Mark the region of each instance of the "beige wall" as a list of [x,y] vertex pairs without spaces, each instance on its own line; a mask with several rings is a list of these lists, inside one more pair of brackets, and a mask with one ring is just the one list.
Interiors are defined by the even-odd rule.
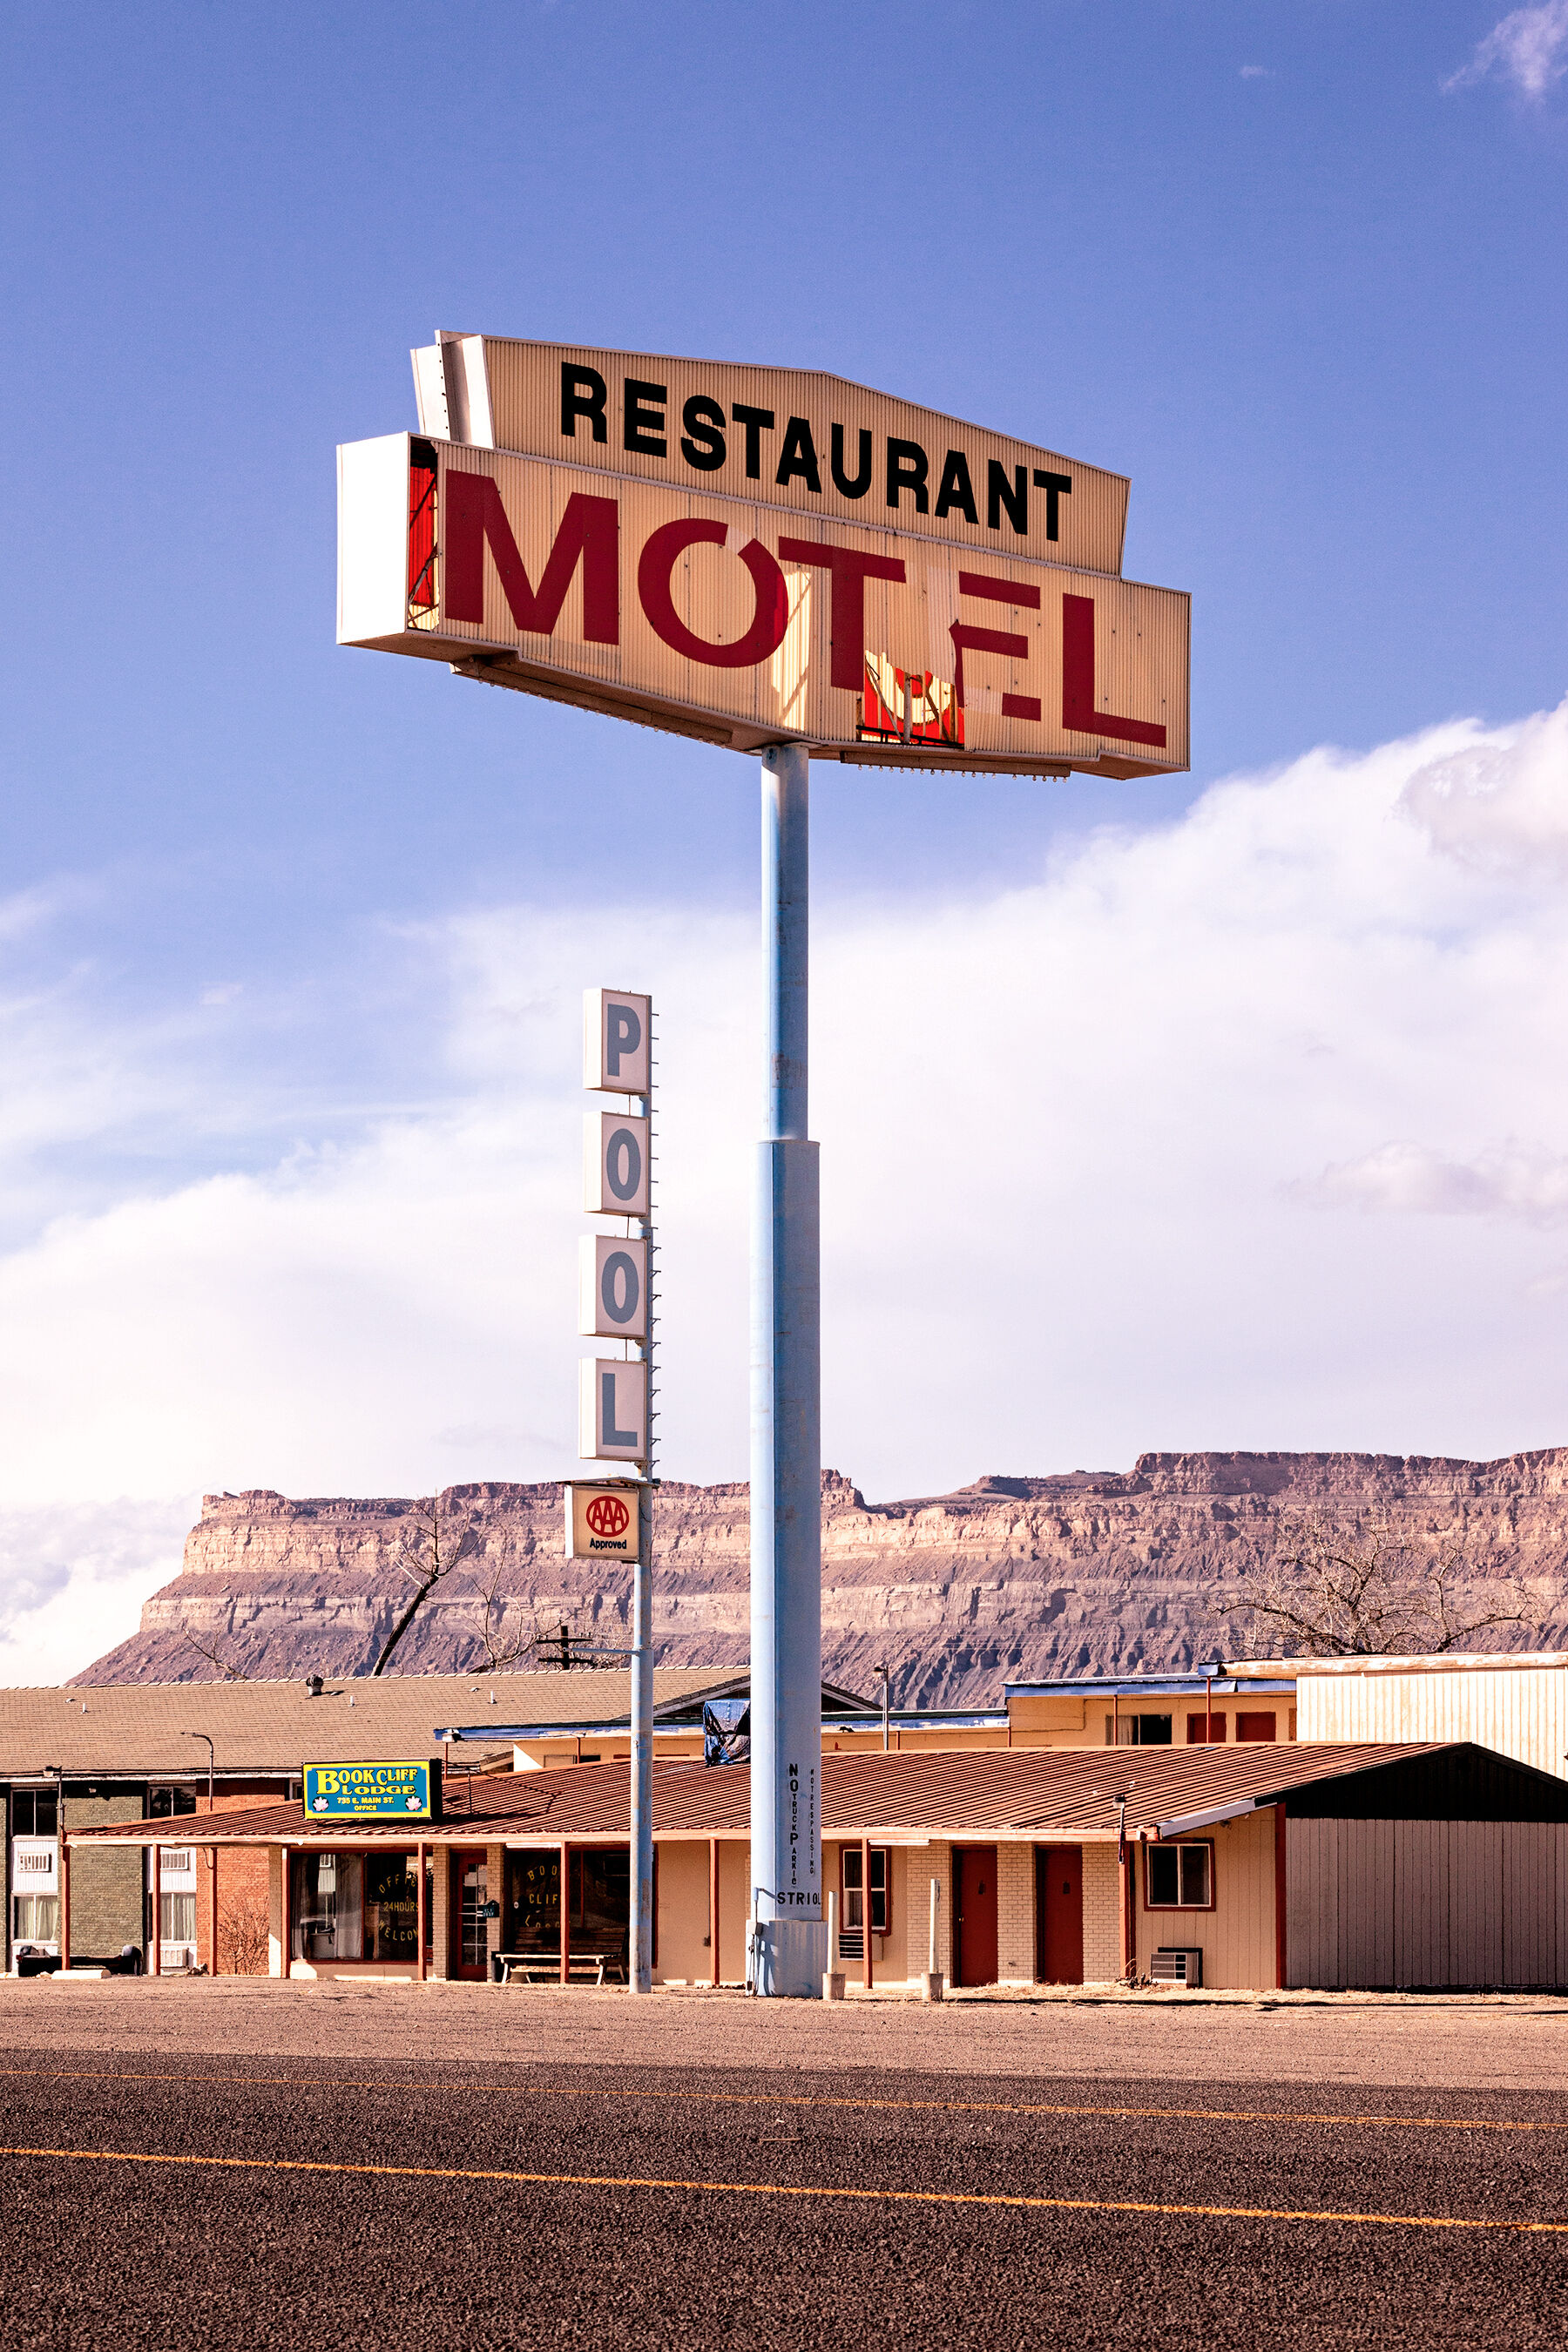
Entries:
[[1115,1844],[1083,1843],[1084,1975],[1086,1983],[1115,1982],[1121,1975],[1120,1878]]
[[[1203,1986],[1219,1989],[1273,1989],[1277,1983],[1275,1922],[1275,1811],[1268,1808],[1195,1834],[1214,1841],[1214,1910],[1148,1910],[1145,1904],[1145,1848],[1141,1845],[1135,1855],[1137,1887],[1136,1908],[1138,1968],[1147,1976],[1156,1947],[1200,1948],[1204,1955]],[[1106,1848],[1114,1866],[1115,1848]]]
[[1035,1975],[1035,1868],[1033,1845],[1001,1843],[997,1847],[998,1982],[1005,1983],[1033,1982]]
[[710,1848],[707,1841],[661,1841],[658,1849],[658,1981],[696,1983],[710,1981],[711,1969],[710,1907]]

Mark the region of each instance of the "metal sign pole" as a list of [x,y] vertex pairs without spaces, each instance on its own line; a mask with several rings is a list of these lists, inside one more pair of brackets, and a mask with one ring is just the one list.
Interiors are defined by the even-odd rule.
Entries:
[[821,1885],[821,1570],[818,1151],[807,1137],[809,835],[809,762],[806,746],[793,743],[764,753],[762,776],[763,921],[764,977],[764,1139],[758,1146],[752,1240],[751,1478],[751,1871],[755,1907],[754,1986],[759,1994],[819,1997],[826,1961]]
[[643,1481],[637,1492],[637,1542],[634,1582],[631,1672],[630,1943],[628,1982],[632,1993],[648,1993],[652,1988],[653,1900],[654,1866],[652,1784],[653,1661],[651,1572],[653,1542],[652,1501],[656,1454],[654,1396],[655,1332],[655,1247],[652,1219],[653,1112],[652,1007],[649,1003],[648,1088],[643,1101],[648,1138],[648,1206],[639,1229],[647,1243],[646,1331],[640,1352],[648,1368],[647,1435]]

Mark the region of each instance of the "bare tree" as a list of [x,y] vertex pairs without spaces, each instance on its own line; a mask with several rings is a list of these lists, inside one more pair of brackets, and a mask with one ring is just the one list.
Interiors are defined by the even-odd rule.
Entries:
[[208,1663],[216,1667],[225,1680],[244,1681],[251,1679],[245,1672],[224,1656],[217,1642],[205,1643],[187,1632],[182,1636],[187,1644]]
[[500,1672],[538,1647],[537,1626],[527,1632],[508,1633],[506,1622],[512,1606],[512,1598],[500,1594],[505,1573],[504,1564],[498,1559],[486,1576],[475,1571],[472,1577],[479,1615],[478,1632],[489,1671]]
[[1463,1547],[1459,1540],[1426,1548],[1381,1527],[1352,1538],[1326,1517],[1281,1520],[1273,1552],[1212,1604],[1212,1616],[1238,1623],[1255,1653],[1283,1640],[1288,1654],[1310,1656],[1439,1654],[1457,1649],[1479,1633],[1500,1625],[1539,1624],[1540,1619],[1511,1584],[1500,1588],[1495,1604],[1479,1611],[1464,1608],[1456,1590],[1462,1583]]
[[420,1500],[412,1507],[411,1522],[400,1535],[394,1562],[413,1588],[412,1595],[388,1633],[372,1671],[373,1677],[381,1675],[427,1597],[480,1548],[480,1524],[476,1514],[444,1509],[441,1496]]
[[226,1906],[219,1941],[228,1972],[237,1975],[264,1974],[268,1958],[269,1925],[267,1898],[256,1892],[243,1894]]

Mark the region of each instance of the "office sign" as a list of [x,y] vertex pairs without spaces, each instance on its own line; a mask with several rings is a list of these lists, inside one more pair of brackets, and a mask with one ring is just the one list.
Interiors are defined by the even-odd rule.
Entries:
[[303,1811],[309,1820],[336,1822],[384,1820],[429,1821],[439,1817],[440,1765],[424,1760],[304,1765],[303,1769]]
[[650,1122],[647,1118],[603,1112],[587,1114],[584,1122],[584,1207],[590,1213],[646,1220],[649,1213]]
[[648,1454],[648,1365],[642,1360],[589,1360],[580,1363],[579,1454],[582,1458],[646,1462]]
[[641,1239],[616,1239],[595,1234],[583,1236],[580,1244],[580,1332],[587,1336],[643,1339],[647,1334],[647,1241]]
[[341,449],[339,642],[449,661],[460,673],[751,751],[792,738],[843,761],[1014,772],[1165,773],[1188,765],[1188,597],[1120,576],[1129,486],[1121,477],[826,377],[467,337],[437,346],[419,381],[424,429]]
[[566,1556],[571,1559],[611,1559],[632,1563],[638,1558],[638,1487],[635,1482],[569,1483],[564,1489]]

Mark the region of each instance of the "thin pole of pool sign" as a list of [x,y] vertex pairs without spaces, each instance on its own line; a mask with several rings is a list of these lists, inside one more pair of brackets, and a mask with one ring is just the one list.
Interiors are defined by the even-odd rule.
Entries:
[[806,746],[787,744],[764,753],[762,772],[763,938],[764,982],[764,1138],[757,1150],[752,1240],[751,1466],[751,1867],[755,1920],[755,1990],[759,1994],[819,1997],[826,1963],[821,1887],[821,1555],[818,1152],[807,1137],[809,838],[809,764]]
[[656,1463],[654,1391],[656,1353],[654,1199],[654,1020],[651,996],[648,1004],[648,1087],[642,1105],[648,1123],[648,1213],[638,1228],[647,1244],[646,1337],[640,1349],[648,1369],[647,1455],[637,1493],[638,1531],[634,1582],[631,1672],[630,1941],[629,1990],[635,1994],[651,1991],[654,1868],[652,1785],[653,1665],[651,1577],[653,1538],[652,1507]]

